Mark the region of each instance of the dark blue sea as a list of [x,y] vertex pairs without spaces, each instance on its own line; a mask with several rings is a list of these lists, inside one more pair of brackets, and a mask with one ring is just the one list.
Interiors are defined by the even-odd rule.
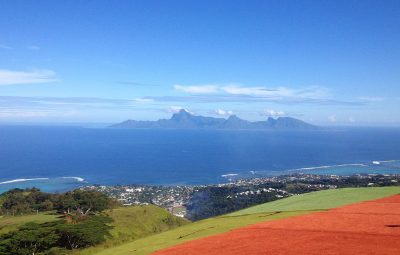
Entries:
[[90,184],[205,184],[225,182],[231,179],[247,177],[258,177],[299,172],[346,175],[357,173],[400,173],[400,128],[334,128],[318,131],[218,131],[196,130],[131,130],[103,128],[25,126],[0,126],[0,192],[16,187],[21,188],[35,186],[47,191],[63,191]]

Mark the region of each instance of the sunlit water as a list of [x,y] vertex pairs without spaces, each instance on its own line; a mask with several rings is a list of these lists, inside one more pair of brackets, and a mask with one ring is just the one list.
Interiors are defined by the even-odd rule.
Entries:
[[88,184],[205,184],[223,182],[229,179],[248,177],[257,177],[298,172],[345,175],[359,173],[400,173],[400,129],[390,128],[347,128],[318,131],[218,131],[196,130],[129,130],[105,128],[99,129],[69,127],[0,126],[0,192],[15,187],[21,188],[35,186],[47,191],[64,191]]

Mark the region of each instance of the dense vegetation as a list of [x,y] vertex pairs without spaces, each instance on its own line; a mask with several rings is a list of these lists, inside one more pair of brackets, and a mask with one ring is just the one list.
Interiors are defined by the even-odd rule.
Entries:
[[97,212],[102,211],[115,205],[115,202],[102,193],[95,191],[77,190],[61,194],[53,194],[42,192],[39,189],[33,188],[31,189],[14,189],[7,192],[2,195],[2,202],[0,210],[0,213],[4,215],[18,215],[56,210],[60,213],[67,214],[76,214],[82,216],[88,215],[92,212]]
[[28,223],[22,226],[16,231],[10,232],[1,236],[0,239],[0,255],[18,255],[35,254],[45,252],[45,254],[60,254],[62,249],[70,250],[82,248],[98,244],[105,241],[106,236],[110,235],[109,231],[111,227],[108,225],[112,219],[106,216],[95,215],[76,222],[66,222],[63,220],[41,224],[33,223]]
[[202,188],[195,192],[187,205],[188,214],[187,217],[191,220],[198,220],[207,218],[232,212],[255,205],[277,200],[277,199],[289,196],[290,193],[295,194],[311,192],[321,190],[315,187],[302,184],[270,183],[265,184],[244,186],[224,186],[220,187],[212,186]]
[[[36,189],[14,189],[2,195],[0,204],[3,214],[0,218],[0,255],[19,255],[38,254],[49,255],[74,254],[92,254],[97,251],[111,247],[143,237],[171,229],[187,224],[188,220],[176,217],[165,210],[154,205],[123,207],[115,207],[116,203],[100,192],[90,190],[86,191],[78,190],[61,194],[48,194]],[[51,204],[51,207],[42,207],[42,203]]]
[[245,208],[253,205],[275,200],[277,199],[277,192],[264,192],[256,196],[239,196],[235,197],[235,194],[242,192],[250,192],[250,189],[243,187],[205,187],[194,193],[187,206],[188,213],[187,217],[192,220],[199,220],[231,212]]
[[183,218],[177,217],[173,215],[166,210],[154,205],[144,205],[142,206],[132,206],[116,208],[105,212],[114,220],[110,225],[114,228],[110,230],[111,237],[104,242],[93,247],[89,247],[78,251],[74,251],[74,255],[86,255],[93,254],[112,247],[116,247],[126,243],[159,233],[174,229],[178,227],[183,226],[189,223],[189,221]]
[[0,236],[0,254],[5,255],[48,254],[62,254],[61,250],[73,250],[95,245],[105,241],[105,238],[110,235],[110,228],[111,218],[101,212],[112,207],[115,202],[103,194],[96,191],[87,191],[77,190],[61,194],[51,194],[42,192],[38,189],[33,188],[31,189],[14,189],[2,195],[1,212],[6,215],[16,215],[38,213],[44,211],[55,210],[60,216],[60,220],[42,223],[29,222],[18,227],[17,230],[10,231]]

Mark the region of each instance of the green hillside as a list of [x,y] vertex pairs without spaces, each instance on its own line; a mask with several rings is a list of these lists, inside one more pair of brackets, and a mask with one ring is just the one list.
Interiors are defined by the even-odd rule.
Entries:
[[[157,250],[173,246],[188,241],[208,236],[225,232],[248,225],[269,220],[274,220],[308,213],[335,207],[367,200],[372,200],[400,193],[400,187],[384,187],[382,188],[357,188],[330,190],[310,193],[283,199],[253,207],[223,216],[208,219],[189,224],[169,231],[139,239],[135,241],[121,245],[117,247],[106,249],[94,254],[98,255],[131,255],[148,254]],[[92,254],[94,253],[81,253],[84,254]]]
[[[284,218],[307,213],[303,211],[301,212],[287,212],[275,214],[271,213],[263,214],[259,214],[245,215],[237,217],[230,217],[222,216],[199,221],[168,231],[158,234],[149,236],[114,248],[106,249],[94,254],[99,255],[110,255],[141,254],[148,254],[154,251],[188,241],[201,238],[207,236],[221,233],[248,225],[264,221]],[[93,253],[80,253],[84,255]]]
[[104,250],[106,248],[113,247],[133,240],[172,229],[190,223],[188,220],[174,216],[167,211],[159,207],[152,205],[148,205],[144,206],[133,206],[117,208],[106,212],[113,220],[113,223],[111,224],[114,228],[110,231],[112,236],[104,243],[100,245],[79,251],[74,251],[74,254],[93,254],[98,251]]
[[323,210],[357,202],[376,199],[400,193],[400,186],[394,186],[392,187],[380,187],[358,188],[349,188],[329,190],[307,193],[259,205],[255,206],[229,214],[229,215],[234,216],[249,214],[270,212],[283,211],[313,210]]
[[[174,216],[167,211],[159,207],[152,205],[147,205],[145,206],[137,206],[121,207],[106,211],[104,213],[110,216],[114,221],[110,224],[114,227],[110,232],[112,238],[108,238],[106,242],[100,245],[80,251],[74,251],[74,254],[93,254],[99,251],[141,238],[191,223],[188,220]],[[42,223],[59,220],[61,216],[48,211],[47,213],[32,214],[20,216],[0,216],[0,234],[2,234],[16,230],[21,226],[29,222]]]
[[[380,188],[373,187],[369,188],[351,188],[320,191],[291,197],[252,207],[229,214],[192,223],[184,219],[176,217],[163,209],[152,205],[123,207],[105,211],[113,220],[111,234],[111,238],[100,245],[82,250],[73,251],[75,255],[115,255],[148,254],[154,251],[188,241],[226,232],[230,230],[265,221],[285,218],[367,200],[371,200],[400,193],[400,187],[384,187]],[[50,213],[40,213],[31,215],[17,216],[6,216],[0,217],[0,234],[15,230],[20,226],[28,222],[35,222],[40,223],[57,220],[57,215]]]
[[37,214],[18,216],[0,216],[0,235],[11,231],[17,230],[19,226],[24,225],[24,224],[29,222],[42,223],[52,221],[59,219],[58,217],[59,216],[52,213],[41,213]]

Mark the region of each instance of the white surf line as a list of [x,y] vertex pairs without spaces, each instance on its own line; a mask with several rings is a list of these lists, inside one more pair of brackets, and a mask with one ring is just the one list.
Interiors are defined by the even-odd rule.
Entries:
[[233,173],[229,174],[225,174],[220,176],[223,177],[225,178],[228,177],[238,176],[238,174],[234,174]]
[[63,179],[74,179],[78,181],[79,182],[83,182],[86,180],[84,178],[80,177],[60,177]]
[[321,169],[325,169],[337,167],[355,166],[367,167],[367,165],[359,163],[354,163],[356,164],[345,164],[331,165],[327,165],[312,167],[308,167],[293,169],[285,170],[288,171],[295,171],[310,170]]
[[29,178],[27,179],[17,179],[1,182],[0,183],[1,184],[7,184],[21,182],[33,181],[40,180],[49,180],[49,178]]
[[383,163],[387,163],[396,162],[400,161],[400,160],[387,160],[383,161],[379,161],[377,162]]

